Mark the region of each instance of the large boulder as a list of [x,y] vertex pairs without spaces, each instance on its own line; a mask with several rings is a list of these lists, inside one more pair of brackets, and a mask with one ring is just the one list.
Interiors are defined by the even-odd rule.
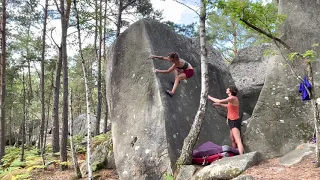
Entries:
[[[82,114],[74,118],[74,123],[73,127],[74,129],[73,131],[74,135],[85,136],[87,135],[87,116],[86,114]],[[90,116],[91,126],[91,133],[94,133],[96,124],[96,117],[92,115]],[[105,122],[104,119],[101,119],[100,122],[100,128],[99,133],[102,133],[103,131]],[[107,131],[110,131],[111,129],[111,123],[108,118],[107,127]],[[70,127],[70,125],[67,126]],[[70,129],[69,130],[70,132]]]
[[[82,136],[86,136],[87,134],[87,114],[82,114],[73,119],[73,134],[75,135]],[[96,117],[94,116],[90,116],[91,126],[91,133],[93,133],[95,129],[96,121]],[[71,125],[67,126],[70,127],[70,126]],[[70,132],[70,129],[69,130]]]
[[268,56],[265,56],[265,51],[270,48],[270,44],[262,44],[262,45],[250,47],[240,50],[230,65],[229,68],[236,85],[242,95],[242,102],[243,111],[251,115],[258,99],[264,83],[266,75],[267,59]]
[[[118,37],[108,54],[106,77],[107,90],[112,126],[115,162],[120,179],[162,179],[164,174],[172,174],[175,169],[175,163],[180,154],[184,139],[188,134],[199,106],[200,91],[201,87],[200,58],[199,49],[195,48],[192,40],[173,32],[168,26],[152,20],[140,20],[132,25]],[[165,61],[147,59],[152,54],[166,56],[171,50],[179,53],[181,57],[191,63],[195,71],[194,77],[188,79],[187,83],[181,82],[175,95],[170,98],[164,91],[172,88],[171,82],[174,78],[174,74],[154,74],[153,69],[167,69],[172,65]],[[224,117],[219,116],[215,110],[209,105],[197,144],[198,145],[207,141],[211,141],[217,144],[229,144],[229,130]],[[234,83],[226,66],[220,56],[211,56],[218,65],[209,64],[209,94],[219,98],[226,98],[225,89]]]
[[[314,126],[313,121],[313,113],[310,102],[303,102],[298,91],[300,81],[306,74],[306,66],[303,60],[288,61],[283,57],[288,57],[288,52],[282,49],[281,53],[275,48],[276,55],[268,59],[267,75],[266,80],[256,106],[254,110],[246,131],[244,141],[247,150],[259,151],[268,157],[282,156],[290,151],[303,142],[309,140],[312,136]],[[320,27],[320,2],[316,2],[295,0],[284,0],[279,2],[279,12],[288,15],[282,27],[282,33],[281,37],[289,46],[303,54],[306,50],[312,49],[313,43],[320,43],[320,37],[318,30]],[[316,91],[319,91],[319,65],[317,61],[313,63],[314,80]],[[319,54],[319,50],[315,50]],[[315,96],[319,97],[319,93]]]

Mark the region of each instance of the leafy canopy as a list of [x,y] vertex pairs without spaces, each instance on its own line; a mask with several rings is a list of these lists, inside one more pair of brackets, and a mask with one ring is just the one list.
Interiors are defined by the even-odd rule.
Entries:
[[[273,35],[273,36],[277,36],[277,27],[283,22],[286,17],[285,15],[278,14],[277,6],[273,3],[269,3],[265,4],[260,0],[253,2],[249,0],[219,0],[217,3],[217,7],[223,10],[225,14],[229,14],[232,18],[243,23],[242,19],[245,20],[251,24]],[[250,29],[247,25],[246,27]]]

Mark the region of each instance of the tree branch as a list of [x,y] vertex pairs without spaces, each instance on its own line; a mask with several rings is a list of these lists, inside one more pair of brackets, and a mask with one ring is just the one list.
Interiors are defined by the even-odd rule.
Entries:
[[56,0],[54,0],[56,6],[59,13],[61,14],[61,11]]
[[258,32],[262,34],[263,34],[271,39],[272,39],[278,42],[282,45],[287,49],[291,51],[291,52],[295,52],[299,54],[296,54],[301,57],[303,56],[288,45],[285,42],[278,38],[273,36],[272,34],[268,33],[265,31],[257,27],[250,23],[246,20],[244,18],[240,18],[240,20],[246,24],[248,26]]
[[60,47],[55,41],[53,37],[53,31],[55,28],[55,27],[51,29],[51,38],[54,43],[59,50]]
[[185,6],[186,7],[193,11],[199,16],[201,15],[195,10],[189,6],[183,3],[178,1],[179,0],[173,0],[173,1]]
[[129,6],[136,2],[136,0],[131,0],[133,1],[130,1],[121,8],[121,12],[127,8]]

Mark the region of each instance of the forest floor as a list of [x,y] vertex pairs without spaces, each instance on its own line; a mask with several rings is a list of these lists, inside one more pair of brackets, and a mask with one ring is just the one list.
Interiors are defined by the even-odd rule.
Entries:
[[[252,176],[256,180],[293,180],[291,179],[298,180],[320,180],[320,168],[314,168],[315,153],[304,158],[301,162],[291,166],[284,166],[279,164],[279,158],[276,158],[265,161],[255,166],[250,168],[243,173],[243,175],[248,175]],[[75,174],[71,169],[62,172],[57,169],[55,170],[40,170],[37,172],[32,173],[31,179],[40,180],[70,180],[74,179]],[[106,169],[95,172],[94,175],[100,180],[115,180],[119,179],[117,173],[113,170],[104,170]],[[84,180],[85,178],[81,178]]]
[[[61,171],[58,169],[54,170],[42,170],[36,171],[32,173],[31,179],[38,180],[72,180],[76,179],[73,169],[69,169],[65,171]],[[92,173],[95,180],[118,180],[119,178],[115,170],[105,169]],[[86,177],[84,177],[79,180],[84,180],[88,178]]]
[[280,158],[276,158],[265,161],[256,166],[250,168],[246,170],[243,174],[246,175],[251,175],[254,179],[255,180],[292,180],[290,179],[299,180],[320,180],[320,168],[315,168],[315,153],[312,154],[306,157],[300,162],[294,165],[290,166],[288,166],[280,165]]
[[[10,161],[11,163],[10,169],[2,170],[0,168],[0,180],[16,180],[20,179],[37,180],[72,180],[76,179],[72,166],[71,166],[65,171],[60,171],[58,164],[47,165],[47,168],[43,168],[42,164],[42,160],[40,156],[35,155],[37,151],[33,149],[26,151],[26,162],[20,162],[18,157],[20,152],[19,148],[12,148],[7,152],[11,152],[6,155],[5,162]],[[291,166],[285,166],[280,164],[280,158],[276,158],[265,161],[257,165],[246,170],[242,175],[250,175],[256,180],[292,180],[290,179],[298,180],[320,180],[320,168],[315,168],[315,153],[310,155],[303,158],[301,162]],[[118,180],[119,176],[115,170],[103,169],[93,173],[94,179],[97,180]],[[47,154],[47,162],[52,162],[59,159],[59,157],[53,157]],[[80,162],[84,161],[84,156],[83,154],[77,157]],[[87,177],[83,177],[81,180],[87,179]]]

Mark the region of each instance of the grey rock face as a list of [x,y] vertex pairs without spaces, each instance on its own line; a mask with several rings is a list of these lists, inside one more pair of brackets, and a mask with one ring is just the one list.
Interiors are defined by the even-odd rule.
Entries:
[[[85,136],[87,133],[87,116],[86,114],[82,114],[78,116],[74,119],[74,126],[73,124],[74,128],[73,133],[74,135]],[[90,117],[91,125],[91,133],[93,133],[95,128],[94,129],[96,122],[96,118],[93,116]],[[71,125],[67,126],[70,127],[70,126]]]
[[236,177],[244,171],[249,168],[261,162],[262,158],[261,154],[257,152],[253,152],[249,153],[232,157],[223,158],[223,159],[213,162],[211,165],[207,166],[202,169],[198,171],[192,179],[193,180],[202,180],[223,179],[231,179]]
[[[171,174],[175,169],[175,163],[181,152],[183,141],[190,129],[199,105],[201,83],[200,76],[200,60],[199,49],[195,49],[191,40],[175,33],[167,26],[152,20],[142,20],[133,24],[118,38],[108,54],[106,80],[112,127],[115,160],[118,173],[121,179],[162,179],[164,173]],[[172,88],[171,82],[174,78],[174,74],[154,74],[153,69],[168,69],[171,65],[168,61],[146,59],[152,54],[165,56],[172,51],[178,52],[182,58],[188,61],[194,67],[195,75],[185,83],[181,82],[174,96],[170,98],[164,91]],[[220,117],[214,109],[209,104],[203,126],[196,146],[209,140],[219,144],[229,144],[229,130],[224,117]],[[222,69],[217,66],[209,64],[209,94],[219,98],[226,98],[225,90],[228,86],[234,84],[226,67]]]
[[242,95],[242,100],[243,111],[249,114],[252,114],[252,112],[258,99],[265,80],[266,75],[267,59],[264,55],[265,51],[272,46],[269,44],[262,44],[262,45],[250,47],[241,50],[234,59],[230,65],[229,68],[236,85]]
[[[274,47],[277,55],[272,57],[268,60],[267,75],[265,83],[256,106],[254,110],[244,138],[244,142],[247,150],[258,151],[269,157],[281,156],[296,148],[302,142],[310,140],[313,132],[313,112],[309,102],[302,102],[301,97],[298,91],[300,79],[304,77],[306,70],[305,63],[301,60],[289,61],[284,59],[282,55],[287,58],[289,53],[283,50],[282,54]],[[279,2],[279,12],[288,16],[282,27],[282,34],[281,38],[290,46],[303,54],[307,50],[312,49],[312,44],[320,42],[320,37],[318,31],[320,28],[320,1],[315,1],[284,0]],[[313,66],[315,89],[319,92],[319,63],[315,62]],[[315,49],[318,55],[320,51]]]
[[252,176],[248,175],[241,175],[237,177],[232,179],[233,180],[254,180],[254,178]]
[[184,165],[186,166],[182,166],[180,169],[179,173],[176,178],[176,180],[186,180],[191,179],[194,173],[196,172],[197,168],[196,166],[192,165]]

